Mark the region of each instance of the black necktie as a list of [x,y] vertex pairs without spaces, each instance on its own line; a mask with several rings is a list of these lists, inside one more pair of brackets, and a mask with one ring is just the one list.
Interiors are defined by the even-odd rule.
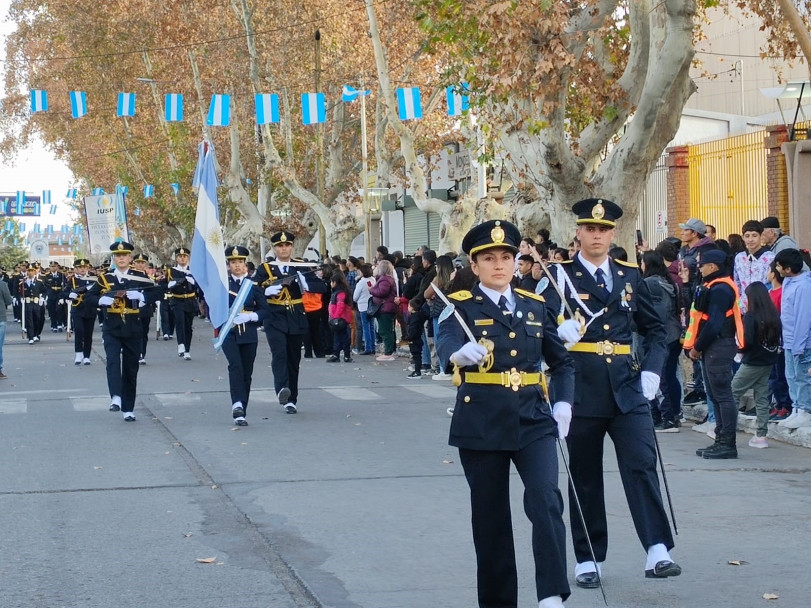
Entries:
[[608,297],[611,293],[608,291],[605,279],[605,274],[601,268],[597,268],[595,272],[595,280],[599,289],[601,289],[604,296]]
[[508,304],[507,299],[506,297],[502,295],[499,300],[498,305],[504,315],[508,315],[512,314],[508,307],[507,302]]
[[288,274],[288,266],[283,266],[282,269],[283,274]]

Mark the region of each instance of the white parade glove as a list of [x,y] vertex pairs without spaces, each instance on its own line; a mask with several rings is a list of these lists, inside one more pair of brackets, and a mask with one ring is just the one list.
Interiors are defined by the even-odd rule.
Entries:
[[196,285],[196,283],[193,277],[189,276],[187,278],[188,283],[192,285],[192,286]]
[[467,342],[461,348],[451,355],[450,360],[458,366],[463,367],[481,364],[487,354],[487,349],[483,346],[477,343]]
[[114,298],[107,296],[101,296],[99,299],[98,304],[101,306],[111,306],[114,302]]
[[581,339],[580,328],[580,324],[577,320],[571,319],[567,319],[557,327],[557,334],[564,343],[571,344],[575,344]]
[[743,353],[737,353],[734,358],[734,362],[739,363],[742,361],[743,357]]
[[74,300],[78,298],[78,294],[75,292],[70,292],[68,296],[68,297],[70,300]]
[[641,381],[643,394],[646,399],[651,400],[655,398],[659,388],[660,378],[657,374],[649,371],[641,371]]
[[240,312],[234,319],[234,324],[239,325],[244,324],[250,322],[254,322],[258,321],[258,314],[254,312]]
[[307,281],[306,280],[303,274],[299,271],[297,274],[298,280],[302,290],[304,291],[308,291],[309,290]]
[[137,300],[140,302],[144,302],[145,300],[143,293],[135,290],[128,290],[126,293],[126,297],[131,300]]
[[59,298],[61,299],[58,299],[58,305],[63,305],[65,303],[63,298]]
[[560,401],[555,403],[552,409],[552,414],[553,418],[557,424],[559,438],[564,438],[568,435],[572,416],[572,407],[570,403]]
[[176,281],[172,280],[167,285],[168,288],[173,288],[177,283]]
[[18,305],[20,301],[19,298],[15,298],[17,297],[13,298],[13,305]]
[[269,285],[265,290],[265,296],[275,296],[282,292],[283,286],[281,285]]

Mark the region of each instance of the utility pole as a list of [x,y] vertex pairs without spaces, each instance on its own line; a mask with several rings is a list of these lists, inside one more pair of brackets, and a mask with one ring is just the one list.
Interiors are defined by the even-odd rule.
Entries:
[[[323,148],[323,123],[316,124],[316,140],[317,144],[316,165],[316,180],[317,178],[316,193],[319,201],[324,202]],[[315,30],[315,94],[320,93],[321,53],[321,39],[320,30]],[[325,230],[323,223],[319,216],[319,254],[325,257],[327,251]]]

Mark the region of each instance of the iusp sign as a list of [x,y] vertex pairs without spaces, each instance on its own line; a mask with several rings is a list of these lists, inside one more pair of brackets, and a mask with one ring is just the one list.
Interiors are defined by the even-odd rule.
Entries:
[[84,198],[85,213],[90,250],[91,254],[108,252],[110,244],[118,240],[129,240],[126,211],[123,194],[119,193],[96,196],[89,196]]

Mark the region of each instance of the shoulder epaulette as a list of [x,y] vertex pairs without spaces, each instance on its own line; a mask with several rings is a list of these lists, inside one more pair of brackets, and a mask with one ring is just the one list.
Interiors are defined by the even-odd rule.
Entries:
[[545,302],[545,300],[542,296],[526,290],[518,288],[512,290],[518,294],[541,302]]
[[471,292],[463,290],[448,294],[448,298],[453,300],[462,301],[469,299],[473,297]]
[[560,264],[569,264],[573,262],[572,258],[568,260],[563,260],[555,262],[551,262],[549,263]]
[[612,260],[615,262],[621,265],[628,267],[634,268],[638,268],[637,264],[620,260]]

